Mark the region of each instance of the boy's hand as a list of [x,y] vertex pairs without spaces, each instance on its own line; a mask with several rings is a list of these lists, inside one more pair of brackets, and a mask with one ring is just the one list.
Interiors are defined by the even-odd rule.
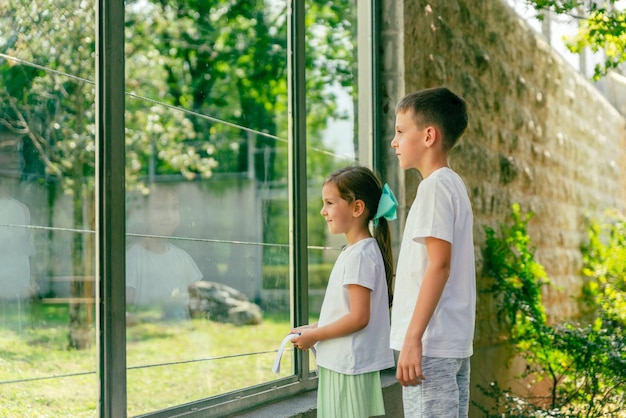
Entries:
[[407,339],[400,353],[397,366],[396,375],[397,379],[402,386],[415,386],[421,384],[425,378],[422,372],[422,346],[421,341],[415,342],[409,342]]

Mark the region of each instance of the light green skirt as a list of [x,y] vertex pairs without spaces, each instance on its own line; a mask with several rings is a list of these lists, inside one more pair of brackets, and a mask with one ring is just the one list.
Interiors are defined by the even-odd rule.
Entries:
[[384,415],[385,413],[380,376],[380,372],[378,371],[356,375],[347,375],[319,367],[318,395],[317,400],[317,418],[363,418]]

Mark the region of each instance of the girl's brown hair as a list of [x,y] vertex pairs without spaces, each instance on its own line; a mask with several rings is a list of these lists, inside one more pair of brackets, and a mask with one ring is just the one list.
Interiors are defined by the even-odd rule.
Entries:
[[[341,198],[350,203],[360,200],[364,202],[367,213],[367,222],[372,221],[377,212],[379,202],[382,192],[382,186],[381,182],[374,172],[367,167],[359,166],[349,166],[337,170],[330,174],[326,179],[324,184],[331,182],[335,184],[340,194]],[[390,229],[388,222],[385,218],[379,218],[373,229],[373,235],[377,242],[381,251],[385,270],[389,302],[389,306],[391,306],[393,294],[393,283],[394,271]]]

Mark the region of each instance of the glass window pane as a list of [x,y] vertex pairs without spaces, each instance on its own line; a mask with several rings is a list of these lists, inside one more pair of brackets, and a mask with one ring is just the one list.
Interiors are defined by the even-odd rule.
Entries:
[[357,47],[357,2],[353,0],[342,0],[338,2],[327,2],[307,1],[307,9],[314,18],[308,21],[307,34],[307,66],[307,84],[310,95],[307,99],[307,140],[308,204],[309,324],[317,321],[331,270],[345,240],[345,235],[331,235],[320,212],[322,205],[322,185],[325,178],[333,171],[341,167],[355,164],[358,153],[358,133],[356,129],[357,79],[356,65]]
[[0,57],[0,333],[0,397],[2,401],[2,416],[23,416],[25,408],[34,416],[59,416],[92,417],[96,414],[97,396],[94,297],[94,79],[94,4],[89,2],[67,4],[36,0],[29,2],[4,2],[0,14],[0,51],[7,52]]
[[292,359],[287,355],[283,360],[280,376],[272,372],[277,347],[291,327],[289,313],[289,235],[287,209],[287,131],[286,2],[137,2],[127,9],[127,80],[126,123],[127,217],[127,386],[129,415],[144,414],[254,386],[293,374]]
[[[326,225],[319,213],[322,182],[327,175],[335,169],[355,162],[357,139],[355,128],[356,118],[355,114],[357,94],[355,87],[356,83],[356,2],[350,1],[331,3],[306,1],[307,16],[305,20],[306,30],[306,119],[307,133],[306,141],[307,163],[307,196],[308,243],[303,238],[294,245],[308,245],[309,279],[309,324],[316,321],[330,270],[325,253],[339,249],[326,246]],[[284,218],[276,217],[274,222],[280,222],[284,228],[288,228],[288,202],[284,202]],[[313,361],[309,367],[314,368]]]

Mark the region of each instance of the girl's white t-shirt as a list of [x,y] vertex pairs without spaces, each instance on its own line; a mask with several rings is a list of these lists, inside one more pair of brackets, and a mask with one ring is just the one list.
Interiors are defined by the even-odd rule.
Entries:
[[449,168],[443,168],[434,172],[419,184],[416,197],[410,209],[406,223],[397,264],[391,322],[391,348],[400,351],[412,316],[428,261],[425,242],[425,237],[434,237],[452,243],[451,268],[449,277],[440,300],[429,323],[422,340],[422,356],[445,358],[465,358],[472,355],[475,317],[476,289],[473,232],[473,216],[467,190],[461,178]]
[[355,284],[371,289],[370,304],[370,319],[368,325],[361,330],[350,335],[318,342],[316,346],[316,361],[319,366],[341,373],[352,375],[387,369],[394,366],[393,352],[389,347],[389,335],[390,325],[386,279],[382,256],[375,238],[366,238],[346,247],[339,256],[332,270],[321,309],[318,323],[320,327],[335,321],[350,312],[348,285]]

